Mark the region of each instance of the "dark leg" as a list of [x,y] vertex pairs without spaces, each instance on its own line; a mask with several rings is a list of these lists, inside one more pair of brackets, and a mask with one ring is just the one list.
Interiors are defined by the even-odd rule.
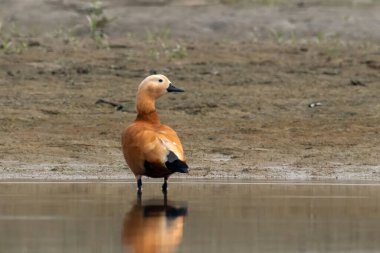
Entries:
[[162,192],[166,195],[167,194],[168,184],[167,183],[168,177],[165,177],[164,180],[164,184],[162,186]]
[[137,176],[137,194],[140,195],[142,194],[142,183],[141,176]]

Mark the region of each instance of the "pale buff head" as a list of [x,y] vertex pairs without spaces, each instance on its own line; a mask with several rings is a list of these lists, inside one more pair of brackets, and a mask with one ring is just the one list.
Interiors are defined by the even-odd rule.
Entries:
[[155,100],[169,92],[183,92],[185,91],[172,85],[171,81],[165,76],[160,74],[152,75],[145,78],[140,84],[138,88],[137,97],[137,109],[139,113],[144,112],[146,113],[155,110]]
[[174,87],[170,81],[166,76],[159,74],[155,74],[157,75],[151,75],[145,78],[140,84],[138,90],[138,94],[143,93],[147,96],[153,99],[157,99],[168,92],[183,92],[184,90]]

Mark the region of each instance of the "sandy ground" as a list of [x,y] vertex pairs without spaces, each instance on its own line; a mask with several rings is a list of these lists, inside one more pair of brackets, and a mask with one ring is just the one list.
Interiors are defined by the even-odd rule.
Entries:
[[[370,1],[357,1],[353,4],[324,5],[315,1],[302,4],[250,5],[223,5],[215,2],[206,5],[201,1],[165,2],[156,6],[152,2],[110,1],[106,4],[107,15],[118,17],[106,30],[110,48],[99,47],[89,39],[85,16],[87,6],[84,1],[33,1],[4,1],[0,2],[0,15],[3,25],[0,37],[12,36],[13,46],[10,50],[0,49],[0,179],[121,179],[133,177],[124,162],[120,148],[120,131],[135,118],[134,98],[138,83],[153,70],[165,74],[178,86],[186,89],[186,93],[169,95],[158,101],[160,120],[177,130],[183,142],[191,169],[190,177],[247,177],[261,179],[302,179],[380,180],[380,7]],[[124,104],[124,111],[118,111],[108,104],[94,104],[100,98]],[[17,48],[18,43],[25,43],[25,48]]]

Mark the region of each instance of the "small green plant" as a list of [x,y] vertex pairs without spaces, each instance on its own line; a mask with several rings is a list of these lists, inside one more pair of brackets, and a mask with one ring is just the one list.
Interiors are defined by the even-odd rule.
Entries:
[[276,43],[281,44],[284,40],[284,36],[282,32],[280,31],[274,30],[276,29],[271,29],[270,31],[273,38],[276,42]]
[[171,31],[169,28],[165,28],[158,31],[154,32],[148,29],[146,29],[147,38],[148,42],[152,43],[155,42],[159,41],[163,42],[169,40],[171,37]]
[[1,39],[0,48],[4,50],[5,52],[9,51],[12,45],[12,41],[7,38],[3,39],[2,37]]
[[14,53],[19,54],[23,52],[28,48],[28,44],[22,41],[18,41],[14,42],[12,40],[6,39],[5,40],[1,40],[0,49],[4,49],[4,53],[10,54],[8,53]]
[[72,30],[61,27],[61,28],[58,29],[50,34],[53,38],[63,40],[61,41],[65,44],[69,44],[73,45],[78,44],[78,40],[76,36],[74,36]]
[[15,34],[15,32],[4,32],[3,29],[4,28],[2,23],[0,23],[0,50],[3,50],[4,53],[22,53],[28,46],[28,44],[17,37],[21,37],[20,36]]
[[149,51],[150,53],[151,58],[157,61],[161,58],[160,57],[161,53],[156,49],[152,49]]
[[185,58],[187,55],[187,51],[186,47],[177,42],[174,46],[171,40],[171,30],[168,28],[166,28],[161,30],[153,32],[148,29],[146,30],[147,38],[147,42],[154,47],[150,50],[150,54],[153,59],[158,60],[162,57],[166,57],[168,60],[179,59]]
[[104,31],[107,26],[114,20],[114,18],[110,18],[104,14],[104,7],[101,1],[99,0],[92,0],[88,15],[86,16],[87,18],[90,31],[90,35],[92,39],[96,42],[97,45],[102,46],[108,47],[109,45],[108,41],[108,37]]
[[151,57],[155,60],[159,60],[163,57],[170,61],[176,59],[182,59],[186,57],[187,55],[187,51],[186,47],[178,43],[177,43],[175,47],[167,46],[167,44],[160,44],[151,49],[150,52]]
[[167,54],[169,55],[169,59],[181,59],[186,57],[187,55],[187,51],[186,47],[182,46],[182,45],[177,43],[176,47],[168,51]]
[[318,43],[321,43],[325,38],[325,37],[324,33],[320,31],[320,32],[317,33],[316,36]]
[[28,44],[26,42],[20,41],[16,43],[15,42],[14,51],[14,52],[19,54],[21,53],[28,48]]

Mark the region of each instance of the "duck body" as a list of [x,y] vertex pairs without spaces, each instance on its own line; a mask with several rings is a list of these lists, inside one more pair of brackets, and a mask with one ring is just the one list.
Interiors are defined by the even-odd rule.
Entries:
[[141,176],[146,176],[154,178],[164,178],[165,182],[163,186],[163,191],[166,192],[167,183],[166,182],[169,176],[175,172],[188,173],[188,167],[185,161],[185,157],[182,145],[176,132],[167,125],[161,124],[157,113],[155,109],[155,100],[167,92],[179,92],[183,90],[174,87],[166,77],[162,75],[154,75],[148,77],[140,84],[137,96],[136,106],[138,114],[134,122],[125,129],[122,133],[122,148],[125,160],[136,177],[138,181],[138,190],[141,191]]
[[168,177],[175,172],[180,172],[187,173],[188,166],[186,165],[182,145],[175,131],[168,126],[161,124],[157,120],[158,118],[157,113],[154,112],[149,115],[145,115],[145,117],[139,117],[128,127],[122,132],[122,143],[124,156],[127,163],[136,176],[146,176],[154,178],[163,178]]

